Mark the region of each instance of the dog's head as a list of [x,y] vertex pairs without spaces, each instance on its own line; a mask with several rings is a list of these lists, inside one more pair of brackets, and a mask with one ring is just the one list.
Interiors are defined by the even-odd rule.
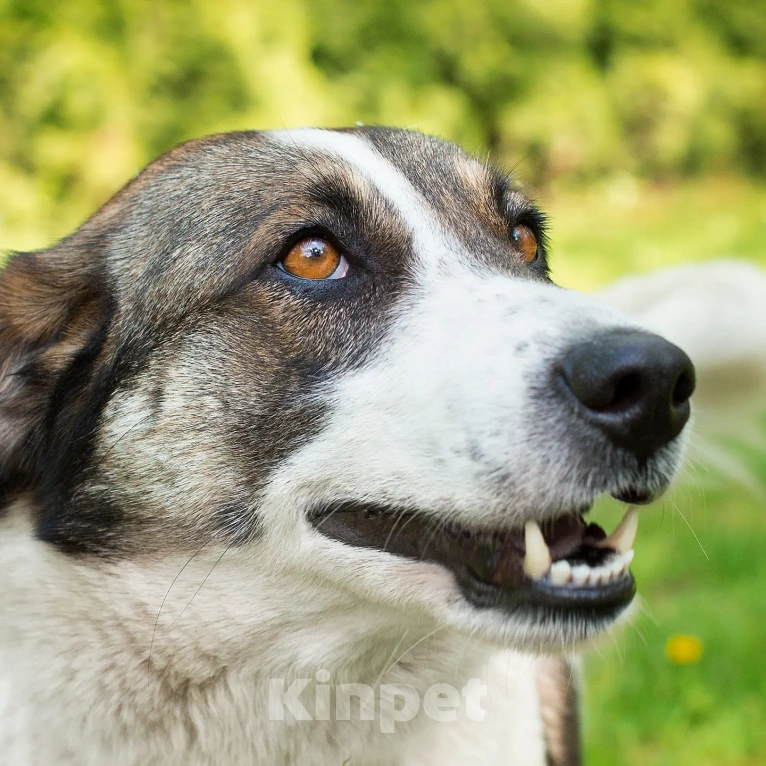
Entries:
[[347,131],[308,130],[222,135],[183,145],[149,166],[75,233],[48,251],[14,256],[0,278],[0,454],[4,491],[35,493],[37,536],[74,555],[122,557],[175,548],[192,551],[210,541],[250,551],[255,572],[293,582],[329,608],[355,603],[409,620],[431,620],[519,647],[557,646],[596,634],[610,624],[632,599],[635,585],[628,570],[635,524],[633,511],[610,537],[582,517],[600,493],[635,503],[650,500],[668,485],[680,460],[694,372],[682,351],[592,301],[554,286],[548,279],[544,215],[501,174],[447,143],[407,131],[372,128]]

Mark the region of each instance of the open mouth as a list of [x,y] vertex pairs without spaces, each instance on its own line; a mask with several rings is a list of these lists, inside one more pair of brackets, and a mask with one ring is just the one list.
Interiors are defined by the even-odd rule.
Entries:
[[347,502],[315,510],[310,516],[311,523],[322,534],[350,545],[376,549],[411,559],[439,563],[452,572],[465,598],[480,608],[522,609],[569,614],[596,619],[612,619],[629,604],[635,594],[635,582],[629,570],[637,528],[638,510],[631,506],[615,530],[609,535],[597,524],[587,523],[579,511],[540,524],[529,520],[523,529],[494,531],[474,529],[452,523],[441,525],[419,513]]

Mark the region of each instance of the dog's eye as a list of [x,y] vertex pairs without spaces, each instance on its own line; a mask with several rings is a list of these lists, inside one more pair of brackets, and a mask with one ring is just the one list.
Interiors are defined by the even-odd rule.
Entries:
[[296,243],[279,263],[280,268],[292,275],[300,278],[317,280],[338,279],[345,277],[348,270],[348,262],[337,250],[334,246],[325,240],[317,237],[308,237]]
[[538,252],[538,245],[536,237],[528,227],[523,225],[516,225],[511,232],[511,237],[515,248],[525,263],[530,264],[536,260]]

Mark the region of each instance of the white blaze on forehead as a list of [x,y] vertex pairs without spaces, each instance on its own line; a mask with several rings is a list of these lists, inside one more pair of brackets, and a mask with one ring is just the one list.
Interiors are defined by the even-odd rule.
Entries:
[[286,147],[316,150],[338,157],[359,173],[393,206],[408,229],[411,236],[415,252],[425,263],[434,264],[441,262],[445,253],[454,253],[458,251],[455,241],[442,227],[425,200],[403,173],[384,157],[368,142],[360,136],[327,130],[305,128],[295,130],[275,131],[269,135]]

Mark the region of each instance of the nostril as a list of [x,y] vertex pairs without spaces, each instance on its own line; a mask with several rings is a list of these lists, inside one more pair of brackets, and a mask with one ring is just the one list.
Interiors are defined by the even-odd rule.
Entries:
[[614,387],[614,393],[611,400],[604,410],[609,411],[624,411],[628,410],[632,407],[640,400],[642,386],[640,373],[629,373],[618,379]]
[[674,385],[672,392],[672,403],[674,407],[678,407],[689,400],[694,390],[696,381],[693,369],[692,367],[681,372]]

